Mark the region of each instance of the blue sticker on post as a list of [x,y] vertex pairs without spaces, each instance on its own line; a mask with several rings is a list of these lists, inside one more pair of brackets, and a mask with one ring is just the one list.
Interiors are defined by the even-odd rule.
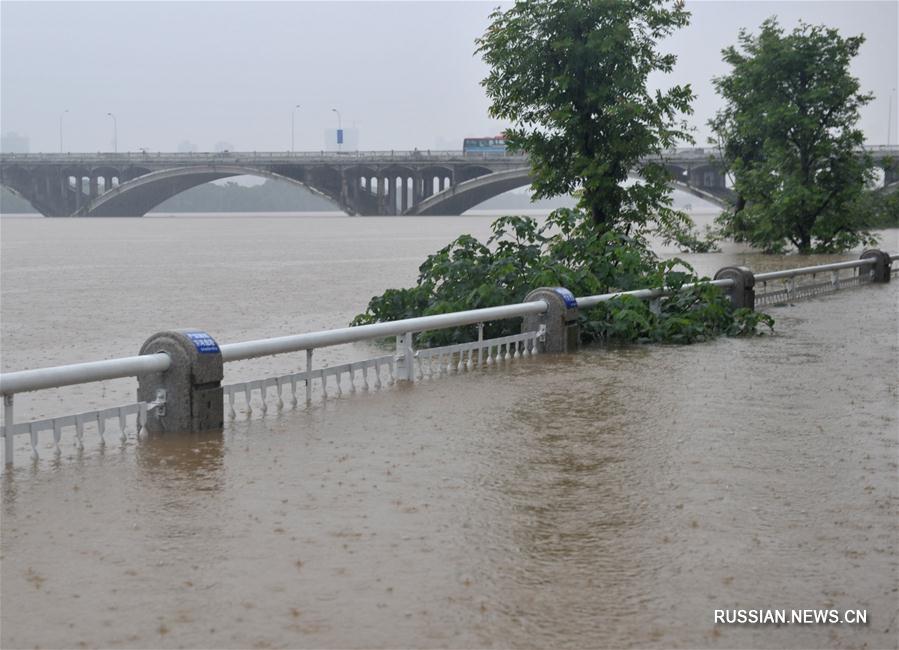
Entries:
[[571,291],[563,287],[557,287],[553,289],[555,293],[561,296],[567,309],[577,308],[577,301],[575,297]]
[[186,332],[185,335],[192,341],[199,354],[216,354],[220,353],[220,348],[214,339],[207,333],[203,331],[195,330],[197,331]]

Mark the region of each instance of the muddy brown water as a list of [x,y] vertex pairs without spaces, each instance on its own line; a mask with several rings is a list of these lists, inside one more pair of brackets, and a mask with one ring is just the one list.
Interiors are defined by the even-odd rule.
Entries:
[[[43,445],[38,463],[28,461],[25,440],[18,445],[16,467],[2,476],[2,557],[0,561],[0,645],[5,648],[482,647],[868,647],[896,647],[899,605],[899,435],[897,431],[897,285],[894,281],[770,310],[777,320],[775,336],[720,340],[698,345],[587,349],[574,356],[513,361],[490,369],[313,402],[312,406],[235,421],[218,437],[64,450],[58,459]],[[120,220],[2,220],[2,364],[4,371],[134,354],[147,336],[164,327],[203,326],[225,343],[343,325],[374,292],[412,282],[421,258],[461,232],[487,233],[490,218],[344,219],[323,216]],[[867,608],[868,625],[715,626],[715,608]],[[133,400],[133,381],[36,393],[17,400],[17,421],[113,405]],[[737,261],[758,269],[803,264],[730,251],[689,258],[704,273]],[[226,379],[233,382],[291,370],[302,362],[289,356],[227,366]],[[365,357],[375,350],[360,344],[316,353],[324,364]]]

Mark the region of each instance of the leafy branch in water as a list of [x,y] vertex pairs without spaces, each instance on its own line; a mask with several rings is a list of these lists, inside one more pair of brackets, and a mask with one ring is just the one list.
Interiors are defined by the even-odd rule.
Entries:
[[[683,285],[700,281],[688,264],[678,258],[660,261],[642,238],[609,231],[599,234],[589,213],[566,208],[553,211],[542,225],[528,217],[510,216],[499,218],[492,225],[492,235],[484,244],[467,233],[428,257],[421,266],[415,287],[389,290],[371,299],[365,312],[353,319],[352,326],[522,302],[532,289],[543,286],[564,286],[579,296],[661,287],[675,289],[675,294],[661,301],[660,313],[652,313],[647,302],[629,297],[621,297],[580,313],[582,342],[606,340],[688,343],[722,335],[756,334],[759,325],[774,325],[769,316],[745,310],[733,310],[727,297],[716,287],[705,285],[684,289]],[[418,345],[442,345],[474,340],[477,336],[476,326],[422,333]],[[485,337],[495,337],[519,332],[520,318],[485,323]]]

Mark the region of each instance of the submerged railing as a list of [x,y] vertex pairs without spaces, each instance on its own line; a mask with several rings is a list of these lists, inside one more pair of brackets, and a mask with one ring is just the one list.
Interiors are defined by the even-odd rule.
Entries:
[[[538,354],[538,342],[544,331],[540,328],[511,337],[477,341],[467,344],[415,351],[412,346],[413,335],[422,332],[540,314],[547,310],[546,302],[539,300],[524,303],[288,336],[218,346],[206,333],[193,331],[185,333],[185,338],[193,344],[199,358],[206,354],[215,354],[224,363],[294,352],[306,352],[306,370],[299,373],[215,387],[220,389],[230,418],[235,417],[237,404],[241,399],[246,413],[267,411],[269,398],[274,394],[277,409],[283,408],[285,401],[297,405],[297,387],[304,387],[306,402],[311,401],[314,385],[326,399],[330,391],[340,396],[346,383],[349,392],[355,392],[359,381],[362,390],[390,385],[397,379],[409,380],[434,375],[434,361],[439,353],[447,361],[467,355],[464,369],[492,365],[495,359],[510,360]],[[64,429],[74,430],[76,447],[82,447],[85,430],[90,428],[104,445],[108,421],[113,420],[118,423],[118,437],[123,442],[149,432],[147,426],[152,416],[165,418],[180,398],[164,387],[155,389],[155,399],[109,409],[15,424],[14,419],[14,394],[119,378],[163,376],[177,364],[172,360],[180,355],[162,351],[139,356],[0,374],[0,392],[3,396],[4,412],[2,431],[6,465],[13,461],[15,435],[29,436],[32,459],[38,459],[39,433],[52,432],[56,453]],[[314,349],[359,342],[382,339],[396,335],[396,353],[330,367],[312,368]],[[190,401],[194,396],[180,396],[181,401]]]
[[[755,302],[756,306],[786,303],[872,282],[874,278],[873,266],[878,262],[873,257],[857,260],[755,274]],[[894,255],[891,259],[899,258]]]
[[[888,282],[892,274],[891,262],[899,258],[879,251],[866,251],[859,260],[755,274],[743,267],[725,267],[711,281],[674,288],[641,289],[576,298],[564,288],[535,289],[523,303],[250,341],[219,346],[207,333],[194,330],[162,332],[147,340],[139,356],[0,374],[0,391],[4,406],[3,429],[5,465],[12,465],[16,435],[28,436],[32,458],[37,459],[41,433],[52,432],[53,447],[59,453],[63,430],[74,430],[75,447],[82,447],[85,430],[95,431],[102,446],[112,420],[122,442],[156,431],[193,431],[221,428],[225,417],[235,418],[239,407],[247,414],[267,411],[270,400],[279,411],[287,403],[296,407],[299,395],[311,403],[315,386],[325,400],[331,394],[383,388],[399,380],[412,381],[469,371],[546,352],[564,352],[576,348],[577,312],[623,296],[649,301],[654,312],[660,309],[660,300],[681,290],[710,284],[726,291],[735,307],[749,307],[786,302],[873,282]],[[72,415],[20,423],[14,423],[14,394],[126,377],[138,377],[138,401],[133,404]],[[305,352],[305,371],[222,386],[224,363],[295,352]],[[380,340],[395,336],[396,346],[394,353],[329,367],[313,368],[314,349],[363,341]],[[416,333],[478,324],[478,340],[466,343],[414,350],[413,338]],[[491,339],[483,339],[484,323],[522,317],[522,333]]]

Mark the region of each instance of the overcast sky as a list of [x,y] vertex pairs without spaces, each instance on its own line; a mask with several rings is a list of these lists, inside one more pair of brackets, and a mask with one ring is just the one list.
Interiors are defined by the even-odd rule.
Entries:
[[[175,150],[182,141],[191,141],[202,151],[224,140],[238,150],[285,150],[290,147],[292,110],[296,104],[296,150],[321,150],[324,130],[337,126],[332,108],[340,109],[344,127],[358,127],[360,149],[460,148],[463,136],[496,134],[505,126],[487,117],[488,102],[479,84],[487,67],[473,53],[475,40],[486,27],[493,2],[1,2],[0,9],[0,130],[28,136],[31,151],[58,151],[60,115],[66,151],[111,150],[113,126],[109,111],[117,117],[119,150]],[[800,20],[837,27],[845,35],[864,34],[867,39],[852,71],[877,98],[863,111],[861,125],[870,144],[886,144],[892,94],[891,142],[899,140],[896,97],[899,24],[898,2],[727,2],[718,0],[686,3],[693,16],[691,25],[671,38],[664,46],[680,55],[677,69],[667,83],[691,83],[698,96],[690,122],[698,129],[697,139],[703,143],[709,131],[705,124],[719,106],[710,78],[728,72],[720,57],[721,48],[735,42],[740,27],[754,28],[774,14],[790,29]]]

